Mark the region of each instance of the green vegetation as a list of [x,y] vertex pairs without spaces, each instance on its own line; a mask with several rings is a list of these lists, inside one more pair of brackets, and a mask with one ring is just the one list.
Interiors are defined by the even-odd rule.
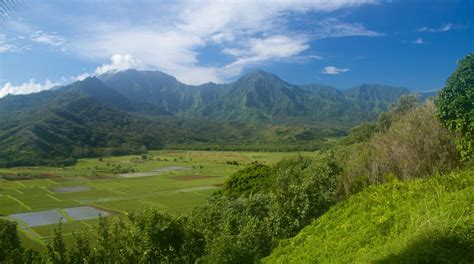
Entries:
[[[167,141],[166,137],[149,139],[156,143],[200,147],[208,141],[219,142],[225,138],[240,143],[239,147],[264,146],[270,142],[325,142],[327,148],[317,152],[299,153],[164,151],[139,151],[139,155],[115,157],[109,155],[95,159],[82,159],[74,165],[59,167],[20,167],[0,169],[0,214],[0,262],[65,263],[255,263],[369,262],[382,263],[470,263],[474,261],[472,202],[474,171],[472,162],[468,159],[471,122],[471,102],[463,101],[465,93],[451,91],[472,88],[464,80],[472,81],[472,62],[470,54],[451,78],[436,105],[431,101],[420,102],[416,95],[402,95],[404,90],[364,85],[344,93],[325,86],[307,85],[299,88],[279,80],[276,76],[257,71],[222,89],[230,89],[219,98],[201,94],[172,101],[173,96],[160,98],[163,102],[145,102],[157,107],[164,103],[173,114],[186,117],[189,107],[211,119],[231,120],[238,115],[249,121],[242,130],[230,129],[213,133],[202,132],[199,128],[221,125],[227,128],[240,127],[237,123],[205,123],[187,129],[177,129],[177,141]],[[191,121],[164,123],[161,118],[148,116],[149,123],[135,114],[117,112],[124,115],[108,124],[114,129],[118,123],[124,131],[109,133],[85,128],[84,134],[93,131],[90,138],[77,138],[75,133],[57,132],[50,134],[33,133],[37,145],[61,154],[61,148],[47,142],[61,142],[65,134],[75,142],[86,142],[93,151],[115,148],[131,142],[144,143],[158,125],[173,124],[167,130],[187,127]],[[327,101],[345,99],[346,104],[360,106],[363,111],[347,108],[366,117],[378,115],[377,121],[362,123],[351,130],[351,134],[341,140],[326,141],[321,136],[328,127],[295,126],[291,124],[258,126],[251,122],[268,119],[272,122],[314,120],[322,116],[305,116],[307,99],[322,107],[313,96],[306,93],[313,93]],[[95,95],[96,100],[87,96],[71,101],[58,97],[67,109],[75,109],[68,118],[59,119],[75,127],[91,124],[100,127],[86,110],[73,107],[84,104],[103,115],[126,106],[137,112],[142,111],[119,95],[110,98]],[[144,80],[163,81],[171,91],[177,82],[173,77],[140,72]],[[237,91],[245,97],[234,96],[215,109],[232,108],[224,113],[213,111],[213,103]],[[152,88],[138,81],[127,83],[142,93],[128,96],[136,99]],[[34,215],[52,219],[48,223],[64,220],[55,227],[32,223]],[[15,143],[6,148],[16,155],[29,155],[42,148],[31,148],[22,153]],[[107,212],[107,217],[78,221],[88,212]],[[384,113],[377,115],[394,97],[399,99]],[[334,108],[321,108],[323,115],[346,105],[335,104]],[[0,140],[11,137],[17,127],[13,125],[8,135],[0,136]],[[105,143],[91,144],[96,137],[106,139]],[[72,90],[81,88],[81,93],[89,93],[77,82]],[[102,76],[103,82],[114,80],[114,76]],[[206,84],[204,90],[217,88],[215,84]],[[29,97],[20,103],[35,105]],[[461,147],[456,148],[456,137],[461,138]],[[18,215],[14,212],[46,211]],[[125,80],[137,72],[127,71]],[[45,111],[47,125],[53,122]],[[142,130],[138,134],[133,131],[135,125]],[[365,120],[352,116],[354,123]],[[442,116],[452,110],[456,115]],[[27,128],[22,135],[32,135]],[[101,104],[116,105],[109,109]],[[270,135],[269,141],[258,141]],[[41,162],[42,154],[35,156]]]
[[446,86],[440,93],[437,100],[438,116],[447,128],[460,134],[460,138],[458,140],[458,147],[463,158],[466,159],[472,158],[474,154],[474,54],[468,54],[463,60],[459,61],[457,69],[450,77],[447,81]]
[[[175,215],[188,214],[195,206],[205,203],[207,197],[224,183],[227,176],[254,162],[273,164],[285,157],[296,155],[296,153],[240,152],[173,151],[152,151],[147,154],[145,159],[141,156],[127,156],[92,159],[81,159],[76,165],[64,167],[24,167],[0,169],[0,175],[8,180],[0,180],[0,216],[6,217],[12,214],[89,205],[110,212],[112,220],[128,212],[152,208]],[[44,251],[43,239],[49,239],[53,234],[53,225],[31,227],[20,222],[21,238],[27,247]],[[92,219],[84,221],[63,222],[63,232],[67,239],[67,244],[71,245],[72,233],[85,228],[97,225],[97,220]],[[152,172],[160,168],[171,168],[160,172]],[[173,168],[188,168],[185,170],[177,170]],[[121,177],[123,173],[128,177]],[[141,172],[144,176],[140,177]]]
[[332,262],[343,263],[356,262],[397,263],[470,263],[474,258],[474,244],[472,234],[472,195],[474,191],[474,170],[469,170],[453,172],[448,175],[440,175],[428,179],[405,182],[397,182],[371,187],[337,204],[325,214],[303,230],[294,238],[281,242],[280,246],[273,251],[271,256],[264,260],[268,263],[311,263],[315,262],[328,263]]
[[339,194],[345,196],[355,193],[370,185],[389,182],[393,179],[406,180],[427,177],[438,172],[447,172],[459,166],[459,158],[454,143],[454,137],[441,123],[436,116],[436,109],[431,100],[423,104],[416,101],[416,97],[409,96],[400,98],[398,103],[392,106],[389,112],[381,114],[377,123],[353,130],[355,134],[342,141],[343,143],[361,141],[348,146],[342,145],[337,148],[337,155],[344,168],[343,175],[339,182]]
[[161,72],[128,70],[108,76],[99,77],[107,86],[133,101],[150,104],[164,108],[174,115],[186,118],[206,118],[212,120],[251,123],[303,124],[312,123],[324,123],[332,126],[348,128],[350,124],[354,124],[362,120],[368,121],[376,117],[378,113],[387,109],[388,104],[394,101],[401,95],[409,93],[409,89],[379,85],[361,85],[347,91],[340,91],[335,88],[316,85],[309,85],[301,86],[290,84],[282,80],[276,75],[259,70],[254,71],[229,84],[218,84],[210,83],[198,86],[192,86],[181,83],[173,77]]
[[287,83],[272,74],[261,71],[255,71],[230,84],[219,85],[210,83],[196,87],[179,83],[174,77],[158,72],[128,70],[114,74],[88,78],[57,89],[28,95],[8,96],[0,99],[0,167],[31,166],[67,166],[75,163],[79,158],[146,153],[147,150],[172,149],[262,151],[310,151],[330,148],[334,139],[346,135],[346,130],[363,121],[371,121],[401,95],[409,93],[408,89],[375,85],[362,85],[344,92],[331,87],[322,87],[315,85],[298,86]]

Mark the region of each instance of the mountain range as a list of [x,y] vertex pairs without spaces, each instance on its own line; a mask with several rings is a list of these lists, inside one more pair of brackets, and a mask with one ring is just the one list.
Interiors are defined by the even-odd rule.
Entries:
[[49,164],[70,164],[80,157],[134,153],[141,153],[147,150],[178,144],[238,145],[245,144],[287,143],[296,146],[298,141],[312,141],[326,137],[344,134],[345,130],[361,122],[372,121],[400,96],[410,93],[406,88],[364,84],[348,90],[339,90],[334,87],[314,84],[306,85],[296,85],[285,82],[276,75],[259,70],[255,70],[228,84],[209,83],[197,86],[188,85],[180,82],[174,77],[158,71],[147,71],[127,70],[93,77],[51,90],[27,95],[9,95],[0,99],[0,166],[36,165]]
[[145,103],[159,107],[173,115],[185,118],[203,117],[210,120],[226,121],[286,123],[329,122],[337,119],[343,124],[372,120],[381,111],[386,110],[388,105],[393,102],[401,95],[411,93],[407,88],[378,85],[361,85],[348,90],[342,91],[330,86],[318,85],[293,85],[282,80],[276,75],[259,70],[251,72],[232,83],[224,84],[209,83],[197,86],[186,85],[169,75],[160,72],[128,70],[114,74],[98,77],[106,86],[134,102]]

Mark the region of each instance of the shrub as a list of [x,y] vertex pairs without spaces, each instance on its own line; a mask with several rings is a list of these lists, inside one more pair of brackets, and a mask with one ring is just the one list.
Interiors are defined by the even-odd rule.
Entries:
[[373,183],[380,182],[384,182],[384,176],[388,173],[392,173],[399,179],[404,180],[431,175],[438,171],[443,172],[449,171],[456,167],[458,161],[452,134],[446,130],[435,116],[436,109],[432,102],[429,102],[423,106],[416,107],[408,112],[398,121],[394,123],[386,133],[379,133],[375,135],[371,141],[372,158],[373,160],[370,169],[370,181]]
[[222,193],[225,195],[237,196],[244,195],[248,195],[252,193],[256,193],[262,190],[266,190],[270,184],[270,180],[272,171],[270,166],[261,163],[255,162],[233,174],[226,181]]
[[295,235],[299,230],[324,213],[334,201],[336,180],[341,170],[335,161],[331,153],[324,155],[320,160],[314,160],[307,158],[301,157],[280,162],[276,167],[276,173],[277,177],[275,190],[273,192],[273,203],[271,207],[270,214],[274,231],[274,235],[279,238],[286,238]]
[[7,261],[15,259],[19,252],[20,252],[21,246],[20,240],[17,233],[17,226],[16,222],[0,219],[0,263],[3,263]]
[[343,155],[344,172],[339,184],[339,194],[349,194],[359,191],[367,185],[383,183],[394,179],[405,180],[431,175],[436,172],[447,172],[458,166],[459,159],[454,142],[454,136],[441,123],[436,117],[436,109],[432,101],[425,104],[415,106],[405,112],[392,123],[389,127],[374,134],[368,142],[351,146]]

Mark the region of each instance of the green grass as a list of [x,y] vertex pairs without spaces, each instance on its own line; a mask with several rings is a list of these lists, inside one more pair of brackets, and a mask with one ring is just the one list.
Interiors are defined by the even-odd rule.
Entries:
[[[26,176],[32,179],[11,181],[0,179],[0,216],[6,216],[17,213],[89,205],[96,206],[116,213],[115,217],[123,213],[141,209],[156,208],[174,214],[185,214],[197,205],[202,204],[215,189],[211,190],[199,189],[208,186],[218,186],[224,182],[228,176],[252,162],[257,161],[269,164],[273,164],[286,157],[299,154],[295,152],[225,152],[203,151],[164,150],[162,151],[153,151],[147,154],[148,159],[144,161],[140,155],[113,157],[101,159],[83,159],[73,166],[61,168],[57,167],[28,167],[0,169],[0,174]],[[41,240],[45,240],[52,235],[54,224],[32,228],[28,231],[20,230],[20,235],[26,246],[37,249],[41,246]],[[164,172],[155,176],[131,178],[122,178],[112,172],[112,168],[119,165],[123,168],[132,168],[138,172],[149,172],[160,167],[177,166],[188,167],[192,170]],[[63,232],[69,237],[72,232],[85,229],[88,223],[94,225],[96,220],[66,222],[63,226]],[[67,193],[55,193],[54,188],[69,186],[86,186],[92,188],[87,191]],[[189,180],[175,179],[176,176],[204,176],[208,177]],[[231,165],[226,162],[237,161],[240,165]],[[318,155],[314,153],[300,153],[307,155]]]
[[473,212],[474,170],[470,169],[428,179],[400,183],[400,182],[370,187],[358,194],[337,204],[321,217],[305,228],[294,238],[283,241],[265,261],[269,263],[383,263],[472,263],[474,259],[474,217]]

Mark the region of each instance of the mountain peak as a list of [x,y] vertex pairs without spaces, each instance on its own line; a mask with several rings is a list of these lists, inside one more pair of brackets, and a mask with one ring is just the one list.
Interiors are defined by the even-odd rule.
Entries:
[[278,76],[272,73],[267,72],[260,69],[255,69],[251,71],[240,77],[237,81],[247,81],[256,82],[254,81],[265,79],[263,80],[268,80],[280,82],[284,82],[283,80],[278,77]]

